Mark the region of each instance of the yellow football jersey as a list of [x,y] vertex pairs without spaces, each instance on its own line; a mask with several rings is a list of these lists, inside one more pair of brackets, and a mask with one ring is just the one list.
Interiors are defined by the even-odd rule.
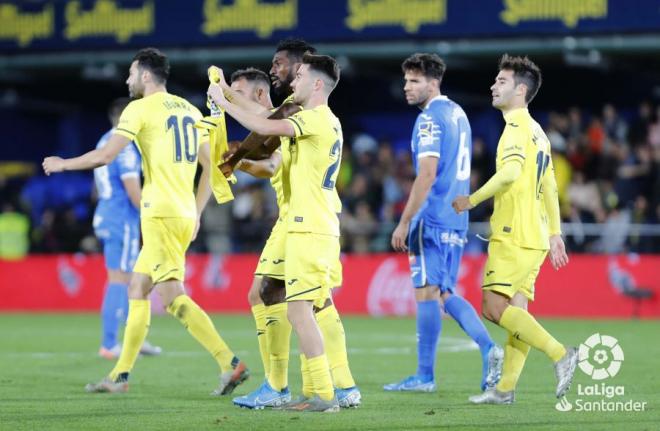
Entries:
[[[276,196],[276,200],[279,211],[279,216],[282,217],[286,214],[288,203],[285,201],[283,192],[282,175],[282,162],[279,167],[275,173],[270,179],[271,185],[275,192]],[[276,150],[281,153],[280,149]]]
[[326,104],[313,109],[303,110],[286,119],[294,126],[295,138],[289,140],[283,147],[283,151],[288,153],[286,162],[283,166],[284,191],[290,193],[287,217],[288,232],[305,232],[339,236],[338,199],[335,183],[340,165],[343,141],[341,124]]
[[[290,194],[288,188],[288,169],[290,165],[290,159],[288,156],[288,144],[291,138],[282,136],[280,139],[281,144],[280,148],[282,160],[280,167],[270,181],[273,188],[276,194],[276,199],[279,210],[279,217],[285,217],[288,207],[288,201]],[[293,96],[291,93],[282,103],[282,105],[293,101]],[[285,163],[287,172],[285,174]],[[283,181],[285,177],[287,181]]]
[[203,117],[199,110],[183,98],[164,92],[159,92],[131,102],[123,111],[115,132],[136,142],[142,156],[144,179],[141,203],[141,217],[196,217],[196,205],[194,193],[194,180],[197,168],[197,155],[200,141],[207,138],[208,133],[195,128],[194,124]]
[[496,166],[497,171],[507,162],[517,162],[522,164],[522,173],[516,181],[494,196],[494,210],[491,220],[492,239],[510,241],[520,247],[543,250],[549,249],[549,233],[547,215],[543,198],[542,184],[545,175],[553,175],[550,143],[539,124],[531,117],[527,109],[517,109],[504,116],[506,125],[497,147]]

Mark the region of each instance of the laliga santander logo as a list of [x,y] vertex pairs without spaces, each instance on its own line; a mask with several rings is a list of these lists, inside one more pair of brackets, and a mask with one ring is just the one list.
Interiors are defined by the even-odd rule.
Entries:
[[[617,339],[611,336],[595,333],[579,345],[578,360],[578,365],[582,372],[597,381],[613,377],[617,375],[624,360],[624,353]],[[578,384],[578,396],[605,396],[608,400],[615,396],[625,394],[623,386],[611,386],[601,383],[600,385],[584,386]],[[563,412],[574,410],[574,406],[564,395],[555,406],[556,410]],[[594,403],[581,398],[575,401],[578,411],[592,411]],[[607,405],[608,411],[618,411],[616,403],[607,402],[601,399],[601,405]],[[614,410],[609,410],[610,404],[613,404]],[[622,409],[628,411],[626,406],[622,405]],[[637,412],[636,407],[631,405]]]
[[602,335],[597,333],[592,335],[583,343],[579,347],[579,353],[578,364],[581,370],[594,380],[603,380],[607,378],[614,377],[619,371],[624,360],[624,353],[616,338],[606,335]]

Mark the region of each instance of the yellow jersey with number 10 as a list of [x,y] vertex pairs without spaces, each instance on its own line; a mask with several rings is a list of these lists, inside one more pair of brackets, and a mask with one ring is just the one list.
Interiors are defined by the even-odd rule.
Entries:
[[200,111],[183,98],[164,92],[159,92],[131,102],[123,111],[115,132],[136,142],[142,156],[144,179],[141,203],[141,217],[181,217],[192,218],[196,217],[196,205],[194,193],[194,180],[197,168],[197,158],[200,141],[207,139],[208,133],[195,128],[194,124],[203,117]]
[[[311,233],[339,236],[339,199],[335,186],[341,160],[343,140],[341,125],[339,121],[327,105],[321,105],[314,108],[298,112],[287,119],[293,126],[296,135],[282,148],[290,153],[284,159],[284,177],[289,181],[284,190],[290,194],[287,215],[288,232]],[[288,167],[288,179],[286,177]]]
[[491,239],[511,242],[520,247],[543,250],[549,249],[549,232],[547,214],[543,197],[542,183],[545,175],[554,175],[551,157],[551,149],[549,141],[539,124],[531,117],[527,109],[522,108],[509,112],[504,117],[506,125],[497,147],[496,166],[497,171],[506,163],[515,162],[520,163],[523,168],[520,177],[494,197],[494,210],[491,219]]

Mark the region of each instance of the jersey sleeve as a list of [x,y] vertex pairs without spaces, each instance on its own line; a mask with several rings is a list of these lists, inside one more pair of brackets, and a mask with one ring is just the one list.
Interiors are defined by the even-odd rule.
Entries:
[[432,157],[440,158],[441,152],[441,140],[442,131],[440,125],[432,116],[422,113],[415,127],[415,135],[418,149],[417,158]]
[[305,110],[296,113],[293,115],[285,119],[293,125],[295,136],[296,138],[300,137],[309,136],[317,134],[318,125],[317,116],[318,114],[311,110]]
[[525,129],[519,126],[520,125],[507,124],[500,145],[498,153],[498,163],[506,163],[510,161],[516,161],[523,165],[525,164],[525,147],[530,138],[526,133]]
[[143,125],[143,121],[140,106],[136,101],[129,103],[120,116],[119,122],[114,132],[133,141],[135,140]]
[[140,156],[134,144],[130,142],[119,154],[117,158],[118,162],[119,175],[121,179],[128,178],[139,178],[140,172]]

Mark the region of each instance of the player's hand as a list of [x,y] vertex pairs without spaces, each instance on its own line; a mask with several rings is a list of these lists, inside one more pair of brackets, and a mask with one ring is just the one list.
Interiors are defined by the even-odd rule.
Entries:
[[552,265],[556,270],[568,264],[569,260],[565,249],[565,245],[560,235],[554,235],[549,238],[550,246],[550,260]]
[[223,154],[221,158],[222,162],[226,162],[230,159],[232,155],[236,153],[236,152],[240,146],[241,142],[239,141],[229,141],[228,144],[228,151],[227,151]]
[[196,220],[196,222],[195,226],[191,240],[191,242],[195,240],[197,236],[201,225],[200,219],[199,216]]
[[212,83],[208,86],[207,94],[215,104],[216,103],[219,107],[224,108],[228,105],[228,103],[224,95],[222,88],[218,84]]
[[219,163],[218,168],[225,177],[228,178],[233,174],[234,170],[234,169],[228,162],[224,162],[220,164]]
[[464,211],[474,208],[474,206],[470,203],[469,198],[468,196],[457,196],[452,203],[452,206],[457,214],[459,214]]
[[51,157],[47,157],[43,160],[42,165],[44,171],[47,176],[53,173],[64,172],[64,161],[61,157],[51,156]]
[[394,231],[392,235],[391,244],[394,250],[404,252],[408,250],[406,244],[408,235],[409,227],[409,223],[404,222],[400,222]]
[[213,65],[208,68],[207,72],[210,80],[210,81],[219,85],[223,89],[230,88],[225,79],[224,74],[222,69],[214,65]]

